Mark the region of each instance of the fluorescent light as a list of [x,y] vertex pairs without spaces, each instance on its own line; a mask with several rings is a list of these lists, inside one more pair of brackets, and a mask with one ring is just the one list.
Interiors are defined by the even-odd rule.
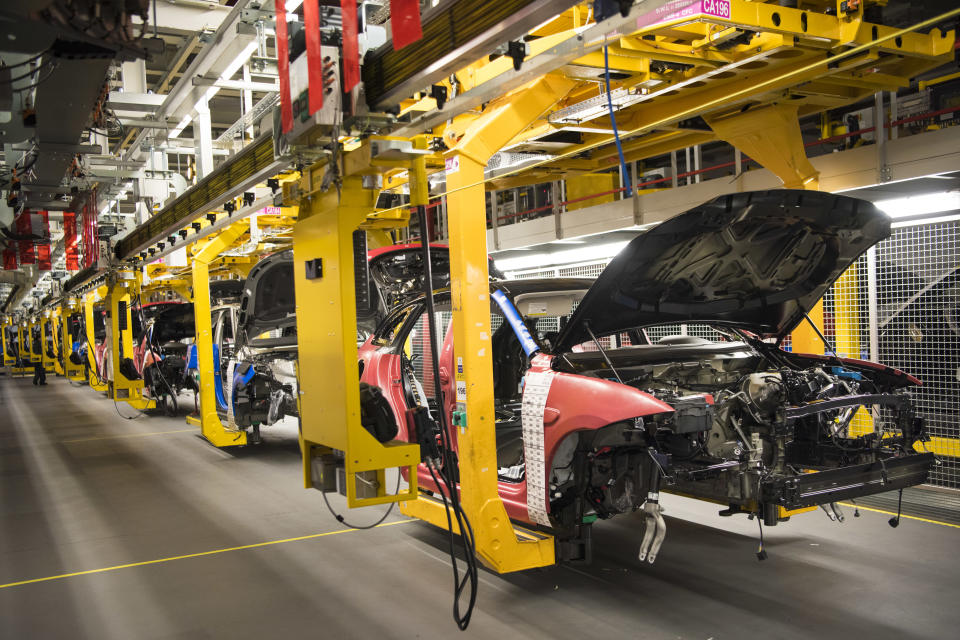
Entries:
[[296,11],[303,3],[303,0],[286,0],[285,5],[285,9],[287,13],[291,13]]
[[530,255],[495,260],[496,266],[502,271],[514,271],[533,268],[567,264],[612,258],[624,248],[629,242],[621,242],[590,246],[550,253],[538,253]]
[[900,218],[955,210],[960,209],[960,191],[945,191],[877,201],[873,203],[892,218]]
[[586,244],[586,240],[572,239],[559,239],[550,242],[549,244],[570,244],[575,245]]
[[960,214],[952,214],[954,215],[941,216],[896,222],[891,224],[891,228],[899,228],[911,226],[949,222],[960,220]]

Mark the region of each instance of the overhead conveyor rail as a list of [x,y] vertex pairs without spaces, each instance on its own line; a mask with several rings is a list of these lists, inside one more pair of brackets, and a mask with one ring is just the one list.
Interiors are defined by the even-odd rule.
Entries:
[[[548,17],[566,10],[578,2],[567,0],[505,0],[494,2],[487,0],[460,0],[453,2],[446,2],[424,15],[423,36],[420,40],[397,51],[391,46],[382,47],[373,52],[364,62],[362,74],[368,103],[372,107],[382,109],[395,106],[411,95],[482,57],[503,44],[520,38]],[[644,2],[653,8],[661,2]]]
[[118,243],[115,251],[117,259],[124,261],[132,259],[159,242],[163,242],[206,214],[221,207],[223,203],[242,194],[257,184],[273,176],[289,165],[289,160],[275,157],[273,136],[266,132],[241,151],[227,160],[176,200],[134,230]]

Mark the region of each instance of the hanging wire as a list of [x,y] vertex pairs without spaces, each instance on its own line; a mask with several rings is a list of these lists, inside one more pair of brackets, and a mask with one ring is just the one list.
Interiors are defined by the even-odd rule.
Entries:
[[626,164],[613,107],[611,92],[608,46],[603,46],[604,56],[604,77],[606,89],[606,95],[609,115],[614,135],[614,139],[619,158],[621,173],[626,190],[625,192],[627,197],[631,197],[632,193],[632,181],[628,176]]

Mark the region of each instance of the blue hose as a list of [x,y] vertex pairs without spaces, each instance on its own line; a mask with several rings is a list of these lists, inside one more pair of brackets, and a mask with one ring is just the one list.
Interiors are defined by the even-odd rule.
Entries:
[[628,197],[632,196],[632,186],[627,171],[626,164],[623,152],[618,130],[611,97],[610,75],[608,47],[604,45],[604,75],[606,87],[606,92],[609,115],[614,134],[615,142],[619,158],[621,173],[626,184],[626,194]]

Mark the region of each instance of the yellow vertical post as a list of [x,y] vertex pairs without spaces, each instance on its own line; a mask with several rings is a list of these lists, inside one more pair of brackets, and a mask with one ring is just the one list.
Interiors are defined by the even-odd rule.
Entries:
[[83,372],[82,367],[73,363],[70,358],[73,348],[73,340],[70,331],[70,321],[72,316],[77,309],[76,303],[71,298],[63,308],[61,330],[62,359],[64,370],[64,375],[70,380],[78,381],[83,379]]
[[[795,328],[791,334],[791,350],[796,353],[824,354],[824,345],[814,329],[809,323],[804,320]],[[824,325],[823,302],[821,299],[809,312],[810,319],[821,331]]]
[[133,358],[132,312],[131,307],[134,295],[139,288],[139,274],[130,270],[120,270],[114,274],[114,279],[109,288],[109,296],[111,331],[112,396],[115,401],[123,401],[140,410],[156,407],[155,401],[144,397],[144,382],[141,378],[132,379],[124,375],[121,367],[122,361]]
[[[860,358],[860,324],[861,320],[860,309],[860,280],[857,266],[854,265],[841,275],[834,286],[834,307],[835,347],[840,357]],[[860,407],[849,425],[849,435],[853,438],[874,431],[873,419],[865,407]]]
[[242,430],[231,430],[225,427],[218,414],[215,386],[220,363],[214,361],[209,276],[210,263],[249,229],[241,222],[232,225],[210,240],[193,256],[192,271],[194,300],[195,340],[199,378],[199,417],[187,416],[187,422],[199,426],[203,437],[218,447],[247,445],[247,432]]
[[9,348],[10,331],[11,329],[12,323],[9,317],[5,316],[0,324],[0,340],[2,340],[2,346],[0,346],[2,350],[2,365],[9,368],[15,364],[15,360]]
[[86,347],[88,366],[88,380],[89,384],[95,391],[107,392],[107,381],[100,379],[97,372],[97,367],[95,349],[96,345],[94,317],[94,306],[100,294],[100,289],[89,292],[85,295],[83,304],[84,310],[84,321],[87,349]]
[[[397,442],[381,443],[361,425],[357,345],[357,333],[353,233],[375,209],[377,190],[364,188],[362,175],[349,175],[343,178],[340,193],[335,189],[322,190],[323,166],[304,171],[299,218],[293,231],[294,273],[298,335],[299,406],[301,413],[300,442],[303,462],[304,486],[310,488],[320,479],[314,469],[314,461],[332,449],[344,450],[347,501],[350,508],[411,499],[417,496],[416,467],[420,459],[419,445]],[[410,470],[408,490],[398,495],[387,494],[383,482],[384,469],[402,467]],[[359,474],[376,475],[376,491],[366,495],[357,489]]]
[[[498,104],[489,106],[484,114],[470,125],[456,147],[446,154],[452,309],[457,386],[466,391],[465,399],[458,390],[457,409],[467,416],[457,435],[462,505],[474,528],[477,554],[486,564],[499,572],[508,572],[555,564],[554,539],[548,536],[519,538],[498,493],[490,318],[490,296],[486,231],[484,169],[490,157],[512,138],[533,122],[548,108],[569,92],[574,83],[563,77],[546,76]],[[438,524],[436,515],[421,501],[403,506],[404,511]]]
[[55,349],[54,329],[55,325],[53,314],[50,310],[44,310],[42,314],[40,322],[41,330],[41,341],[40,345],[41,353],[41,364],[46,372],[51,373],[55,372],[55,358],[50,352],[48,348],[48,337],[51,338],[52,343],[51,348]]

